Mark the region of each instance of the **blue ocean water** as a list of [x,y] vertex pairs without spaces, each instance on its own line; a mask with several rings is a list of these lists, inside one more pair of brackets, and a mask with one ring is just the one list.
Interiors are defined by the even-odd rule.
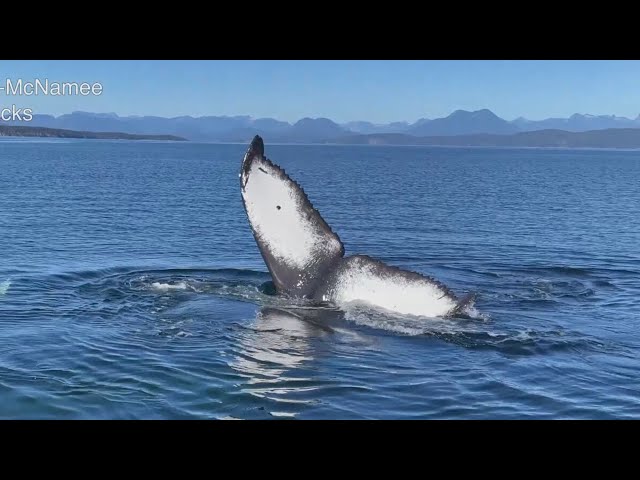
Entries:
[[0,418],[172,419],[177,418],[419,419],[640,418],[640,152],[412,147],[270,145],[266,138],[267,155],[298,181],[345,245],[348,254],[362,253],[438,278],[459,295],[477,291],[477,318],[425,320],[354,310],[295,308],[262,288],[269,278],[249,228],[240,197],[238,174],[245,145],[75,140],[0,140]]

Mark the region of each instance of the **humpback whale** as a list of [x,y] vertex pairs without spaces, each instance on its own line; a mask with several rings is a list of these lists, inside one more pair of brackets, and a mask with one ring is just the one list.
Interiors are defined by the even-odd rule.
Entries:
[[431,317],[445,317],[461,313],[474,299],[473,294],[459,300],[447,286],[430,277],[389,265],[365,255],[346,256],[343,243],[314,207],[300,185],[289,177],[285,171],[265,156],[263,139],[256,134],[243,158],[239,176],[243,203],[255,241],[270,273],[277,293],[295,298],[302,298],[321,303],[328,303],[339,307],[351,304],[359,304],[402,314]]

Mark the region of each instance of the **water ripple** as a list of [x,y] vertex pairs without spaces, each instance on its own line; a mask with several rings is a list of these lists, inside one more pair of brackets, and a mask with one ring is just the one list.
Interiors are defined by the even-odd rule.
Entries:
[[314,204],[344,241],[348,253],[366,253],[395,265],[437,277],[458,293],[477,292],[476,313],[448,320],[404,317],[357,307],[342,310],[276,297],[245,218],[237,188],[237,169],[243,145],[176,145],[85,142],[0,143],[0,253],[0,418],[204,418],[208,419],[437,418],[640,418],[640,328],[638,226],[628,217],[640,203],[640,191],[629,179],[640,174],[637,152],[563,152],[421,148],[274,146],[271,155],[302,183]]

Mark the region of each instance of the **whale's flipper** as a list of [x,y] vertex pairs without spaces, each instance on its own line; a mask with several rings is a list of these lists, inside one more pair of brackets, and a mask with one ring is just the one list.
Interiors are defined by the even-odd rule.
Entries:
[[311,296],[316,289],[319,281],[344,256],[344,247],[338,236],[331,229],[311,203],[304,191],[297,183],[289,178],[285,171],[264,156],[264,143],[257,135],[253,140],[243,159],[240,175],[242,197],[252,231],[278,292],[298,296]]
[[353,304],[361,304],[409,315],[432,317],[448,316],[458,306],[458,299],[446,286],[434,279],[415,272],[401,269],[364,255],[354,255],[343,259],[318,293],[319,299],[340,305]]
[[477,293],[469,293],[459,301],[453,310],[449,312],[448,316],[454,316],[463,314],[465,309],[473,304],[477,298]]

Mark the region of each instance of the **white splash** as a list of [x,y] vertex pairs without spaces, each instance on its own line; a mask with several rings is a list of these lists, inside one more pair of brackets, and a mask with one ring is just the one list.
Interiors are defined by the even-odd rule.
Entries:
[[5,280],[4,282],[0,283],[0,295],[5,295],[7,292],[11,284],[10,280]]
[[489,315],[482,313],[478,311],[473,302],[472,302],[463,309],[461,313],[463,313],[472,319],[477,320],[485,321],[489,321],[490,319]]
[[440,287],[427,279],[407,278],[400,272],[392,270],[378,271],[375,264],[366,258],[354,258],[339,274],[335,287],[329,293],[330,300],[340,305],[359,304],[369,305],[400,314],[429,317],[439,317],[448,314],[456,305],[455,301]]
[[150,285],[153,289],[164,292],[172,290],[186,290],[188,287],[186,282],[179,282],[175,284],[163,283],[159,282],[155,282]]

